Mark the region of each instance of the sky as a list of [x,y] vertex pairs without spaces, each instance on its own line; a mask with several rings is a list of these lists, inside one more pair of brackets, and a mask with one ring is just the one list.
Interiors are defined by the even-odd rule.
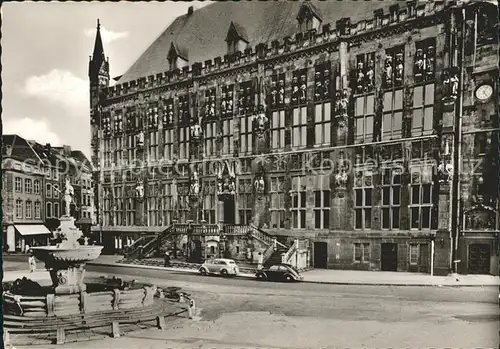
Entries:
[[49,143],[56,146],[64,144],[83,151],[86,155],[90,156],[90,117],[88,67],[89,57],[93,52],[97,21],[99,17],[105,54],[109,57],[111,78],[123,74],[147,48],[168,26],[177,16],[185,14],[191,5],[196,9],[205,6],[208,2],[94,2],[7,2],[2,5],[2,56],[2,112],[3,134],[17,134],[42,144]]

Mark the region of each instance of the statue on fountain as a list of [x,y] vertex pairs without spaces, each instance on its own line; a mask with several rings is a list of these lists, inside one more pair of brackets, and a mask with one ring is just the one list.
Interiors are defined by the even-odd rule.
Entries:
[[71,184],[70,181],[69,177],[66,177],[65,190],[64,194],[65,208],[65,214],[66,218],[71,216],[70,206],[73,201],[74,193],[74,189]]

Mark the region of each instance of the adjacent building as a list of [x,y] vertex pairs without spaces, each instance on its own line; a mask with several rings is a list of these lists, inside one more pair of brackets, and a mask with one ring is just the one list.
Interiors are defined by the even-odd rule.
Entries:
[[77,220],[83,215],[90,218],[90,224],[95,223],[95,214],[93,208],[93,196],[91,176],[92,170],[90,163],[80,151],[72,151],[68,145],[63,148],[69,151],[64,153],[48,144],[42,145],[30,140],[26,140],[18,135],[3,135],[2,140],[2,158],[3,180],[2,192],[3,214],[3,232],[4,250],[26,252],[30,246],[46,245],[52,236],[52,232],[59,226],[59,219],[63,213],[64,208],[63,195],[65,178],[69,176],[73,185],[78,189],[80,181],[85,180],[84,184],[85,202],[75,195],[74,199],[75,203],[73,215]]
[[317,268],[432,272],[445,274],[449,272],[498,274],[499,237],[498,6],[486,1],[418,1],[351,2],[218,2],[178,17],[112,86],[98,25],[94,51],[89,63],[92,152],[99,230],[108,251],[124,248],[144,233],[156,234],[177,222],[204,222],[226,226],[256,226],[270,236],[309,239],[312,265]]

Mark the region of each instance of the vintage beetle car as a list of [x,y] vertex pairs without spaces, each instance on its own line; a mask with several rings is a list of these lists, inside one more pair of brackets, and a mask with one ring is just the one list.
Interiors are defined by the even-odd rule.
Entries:
[[284,281],[290,282],[293,281],[299,281],[303,280],[303,278],[299,271],[294,267],[288,264],[277,264],[265,267],[259,270],[255,274],[258,280]]
[[239,274],[239,269],[237,265],[234,260],[230,259],[222,259],[216,258],[218,259],[214,259],[206,260],[199,269],[199,272],[203,275],[214,274],[218,274],[226,276],[230,275],[235,276]]

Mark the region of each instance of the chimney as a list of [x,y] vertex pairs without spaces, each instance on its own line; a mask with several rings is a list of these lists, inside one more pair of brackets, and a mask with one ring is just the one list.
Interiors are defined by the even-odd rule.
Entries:
[[51,145],[50,143],[46,143],[44,149],[45,147],[45,151],[50,152],[51,150]]
[[193,6],[189,6],[188,11],[188,16],[192,15],[192,14],[194,10]]

